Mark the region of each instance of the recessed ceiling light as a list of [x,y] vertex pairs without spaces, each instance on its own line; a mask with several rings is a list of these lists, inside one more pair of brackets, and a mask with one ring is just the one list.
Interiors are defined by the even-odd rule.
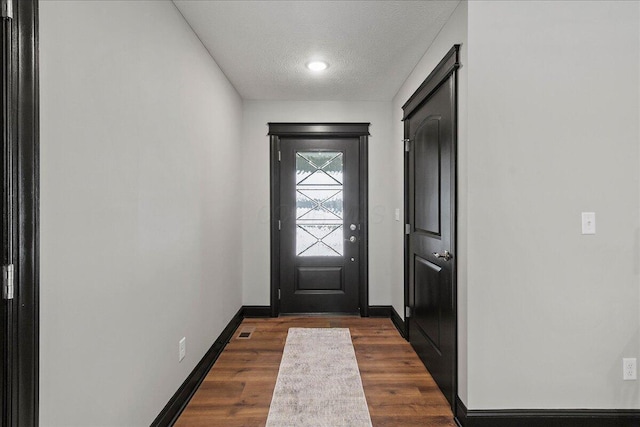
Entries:
[[309,70],[314,71],[321,71],[325,70],[328,66],[327,62],[321,61],[312,61],[306,64],[306,65]]

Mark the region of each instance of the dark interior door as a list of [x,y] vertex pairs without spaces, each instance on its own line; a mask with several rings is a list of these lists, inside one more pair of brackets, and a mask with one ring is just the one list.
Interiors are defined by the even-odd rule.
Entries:
[[359,138],[337,138],[293,137],[280,139],[280,278],[280,312],[285,313],[316,313],[320,312],[355,313],[359,312],[359,276],[361,225],[359,221]]
[[0,426],[38,426],[38,367],[39,323],[38,319],[39,283],[38,259],[39,255],[39,187],[38,50],[38,0],[11,0],[2,4],[0,46],[1,69],[0,98],[1,104],[0,131],[3,145],[1,157],[3,181],[2,202],[2,264],[2,283],[0,295]]
[[455,213],[453,209],[455,198],[454,105],[454,76],[452,75],[415,110],[405,123],[410,142],[409,161],[409,300],[411,311],[409,319],[409,334],[411,343],[451,405],[455,402],[456,320],[453,249],[455,226]]
[[1,23],[2,29],[0,46],[2,62],[0,92],[0,97],[2,104],[2,116],[0,120],[2,139],[2,174],[3,178],[2,203],[2,226],[1,230],[2,248],[1,264],[2,268],[2,293],[0,303],[0,425],[11,425],[11,407],[13,403],[11,399],[11,371],[13,354],[11,350],[15,345],[14,321],[13,316],[13,302],[5,299],[4,291],[5,283],[10,279],[9,275],[15,264],[14,250],[15,244],[15,165],[15,138],[11,138],[11,118],[12,108],[10,88],[12,83],[11,56],[11,20],[2,18]]

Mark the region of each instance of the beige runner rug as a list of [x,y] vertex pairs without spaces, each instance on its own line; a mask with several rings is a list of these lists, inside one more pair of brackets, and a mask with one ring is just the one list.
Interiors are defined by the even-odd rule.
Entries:
[[350,334],[348,328],[290,328],[288,334],[266,425],[268,427],[346,426],[353,427],[371,427],[371,421]]

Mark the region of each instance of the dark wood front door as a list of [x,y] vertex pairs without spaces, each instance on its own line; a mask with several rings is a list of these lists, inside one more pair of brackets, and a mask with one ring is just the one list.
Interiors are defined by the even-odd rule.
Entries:
[[279,200],[278,207],[279,313],[360,313],[362,284],[363,240],[367,234],[360,201],[361,197],[360,136],[322,135],[291,135],[278,137]]
[[358,180],[358,144],[346,139],[313,139],[283,138],[281,142],[281,287],[281,313],[331,312],[358,313],[358,279],[360,254],[358,248],[359,231]]
[[441,78],[419,105],[414,108],[405,120],[405,136],[410,144],[408,155],[408,219],[409,223],[408,246],[408,294],[410,313],[408,321],[410,342],[452,406],[455,402],[456,386],[456,341],[455,240],[455,140],[456,136],[455,119],[455,71]]

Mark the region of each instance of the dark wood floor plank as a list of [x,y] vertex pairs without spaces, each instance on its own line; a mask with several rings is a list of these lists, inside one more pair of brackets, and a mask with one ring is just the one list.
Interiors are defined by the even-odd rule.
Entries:
[[[245,319],[207,376],[176,424],[177,427],[224,426],[265,426],[288,329],[292,327],[342,327],[350,329],[372,421],[374,427],[393,426],[409,427],[414,426],[454,427],[453,416],[446,400],[411,347],[399,334],[389,319],[380,318],[338,317],[291,317],[267,319]],[[238,334],[244,328],[255,328],[250,339],[238,339]]]

